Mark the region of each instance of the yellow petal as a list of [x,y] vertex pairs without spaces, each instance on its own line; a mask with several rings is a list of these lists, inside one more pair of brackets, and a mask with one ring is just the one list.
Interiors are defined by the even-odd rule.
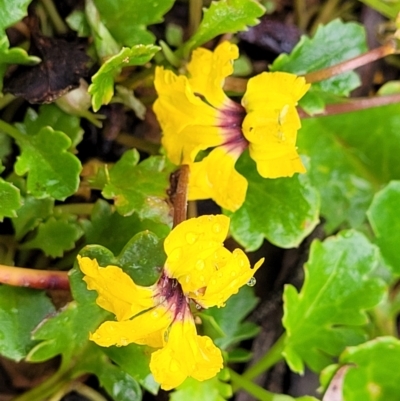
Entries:
[[226,238],[229,227],[229,218],[223,215],[208,215],[187,220],[175,227],[167,237],[164,243],[164,248],[167,255],[167,259],[165,265],[165,269],[169,277],[177,279],[180,283],[185,293],[203,287],[210,274],[212,274],[214,267],[207,261],[217,250],[223,247],[223,242]]
[[192,318],[187,318],[183,322],[179,321],[173,323],[170,330],[167,343],[165,347],[153,353],[151,357],[150,368],[155,380],[160,384],[162,389],[169,390],[178,386],[188,377],[193,377],[201,381],[214,377],[219,372],[223,365],[223,361],[221,352],[213,343],[209,337],[202,337],[197,335],[195,325]]
[[249,261],[245,253],[241,249],[236,249],[231,253],[221,255],[220,259],[216,263],[217,268],[210,279],[204,292],[197,295],[191,295],[199,304],[206,308],[214,306],[222,307],[228,298],[238,292],[240,288],[248,282],[264,261],[264,259],[259,260],[253,269],[251,269]]
[[142,287],[135,284],[132,279],[117,266],[99,267],[96,259],[91,259],[87,257],[83,257],[79,256],[77,257],[80,268],[85,275],[83,279],[87,284],[88,290],[96,290],[98,294],[97,303],[102,308],[115,314],[119,321],[127,319],[153,306],[154,306],[153,295],[153,287]]
[[187,67],[190,75],[189,82],[194,92],[203,95],[211,105],[217,108],[221,108],[225,104],[229,104],[231,101],[225,94],[222,88],[225,78],[233,73],[233,60],[238,58],[239,54],[237,46],[226,41],[217,46],[213,52],[203,48],[199,48],[194,51],[190,62]]
[[268,73],[264,72],[250,79],[249,79],[246,92],[242,100],[242,104],[248,112],[258,108],[261,108],[267,106],[268,108],[272,107],[279,109],[287,105],[296,105],[299,99],[306,93],[310,86],[303,77],[299,77],[293,74],[282,72],[276,72]]
[[104,347],[115,345],[122,346],[132,343],[141,344],[145,344],[155,348],[162,347],[164,343],[164,335],[173,320],[173,314],[161,306],[146,312],[130,320],[119,322],[106,321],[90,336],[91,340]]
[[297,152],[296,147],[297,132],[301,125],[296,108],[297,100],[303,96],[309,87],[305,80],[292,74],[282,73],[263,73],[249,80],[248,87],[242,102],[247,111],[242,127],[244,135],[249,142],[249,154],[256,162],[259,174],[266,178],[274,178],[290,176],[297,172],[302,173],[305,169]]
[[162,143],[166,150],[168,156],[172,162],[178,165],[188,163],[193,161],[199,151],[211,147],[217,146],[224,142],[221,130],[216,127],[218,124],[218,111],[202,100],[194,94],[186,76],[177,76],[172,71],[166,70],[161,67],[157,67],[155,74],[155,85],[158,95],[153,107],[154,111],[161,126],[163,133]]
[[247,180],[235,170],[235,163],[240,154],[228,153],[224,147],[219,147],[212,150],[210,154],[204,158],[201,162],[197,162],[190,165],[189,189],[188,196],[188,200],[212,199],[223,208],[234,212],[242,205],[245,199],[247,188]]

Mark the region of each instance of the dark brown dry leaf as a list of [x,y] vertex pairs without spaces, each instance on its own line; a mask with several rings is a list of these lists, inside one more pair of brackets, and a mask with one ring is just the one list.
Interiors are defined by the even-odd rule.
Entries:
[[37,65],[32,67],[24,66],[19,66],[10,77],[6,78],[4,82],[4,91],[23,98],[32,103],[51,103],[69,91],[79,86],[79,79],[87,75],[88,69],[87,65],[90,59],[85,52],[85,46],[76,41],[70,42],[64,39],[46,37],[37,32],[33,31],[31,36],[32,40],[31,49],[28,53],[39,56],[43,61]]
[[296,26],[272,19],[267,16],[261,18],[260,24],[250,28],[246,31],[238,33],[239,38],[243,41],[259,47],[264,50],[278,54],[283,53],[290,53],[293,48],[299,40],[301,35],[300,31]]

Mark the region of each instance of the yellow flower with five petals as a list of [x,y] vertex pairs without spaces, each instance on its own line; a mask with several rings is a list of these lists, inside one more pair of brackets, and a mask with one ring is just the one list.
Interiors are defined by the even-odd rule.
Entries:
[[[244,203],[247,187],[247,180],[235,170],[235,162],[247,147],[251,157],[255,160],[259,174],[265,178],[288,177],[305,171],[296,149],[297,132],[301,125],[296,108],[297,102],[307,91],[309,87],[304,78],[284,72],[262,73],[250,79],[240,105],[228,98],[222,88],[225,78],[233,72],[233,60],[238,57],[238,48],[233,44],[224,41],[213,52],[203,48],[196,49],[188,66],[188,76],[178,75],[161,67],[156,67],[155,84],[158,95],[154,108],[163,132],[162,142],[168,156],[174,164],[190,164],[189,200],[212,198],[222,207],[232,211],[236,210]],[[196,161],[199,151],[211,149],[211,152],[200,161]]]
[[121,268],[114,266],[100,267],[96,260],[78,256],[78,263],[83,273],[88,289],[98,291],[97,304],[115,315],[117,321],[105,321],[89,338],[101,346],[126,345],[130,343],[145,344],[158,349],[151,354],[150,368],[156,381],[166,390],[177,387],[189,376],[201,381],[214,377],[223,366],[221,351],[217,348],[209,337],[198,335],[191,309],[191,303],[206,308],[214,306],[222,307],[229,297],[238,292],[239,288],[248,282],[264,260],[260,260],[252,270],[247,257],[239,248],[231,252],[223,246],[229,227],[229,218],[221,215],[199,217],[184,221],[172,230],[165,240],[164,247],[167,257],[162,275],[154,285],[147,287],[138,286]]

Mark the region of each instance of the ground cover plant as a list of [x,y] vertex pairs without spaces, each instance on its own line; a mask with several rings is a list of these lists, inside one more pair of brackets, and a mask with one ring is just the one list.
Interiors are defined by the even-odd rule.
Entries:
[[0,0],[0,340],[0,401],[85,400],[260,401],[400,400],[398,314],[399,310],[400,238],[400,96],[398,46],[398,2],[323,0],[319,1],[249,0],[146,0]]

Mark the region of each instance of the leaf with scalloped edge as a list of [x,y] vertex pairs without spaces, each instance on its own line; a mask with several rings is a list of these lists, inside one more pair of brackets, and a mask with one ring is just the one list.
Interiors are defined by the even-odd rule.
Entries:
[[21,176],[27,174],[27,191],[38,198],[51,197],[59,200],[63,200],[67,197],[75,193],[78,188],[79,182],[79,174],[81,170],[81,163],[77,157],[67,151],[71,145],[71,140],[67,135],[60,131],[55,131],[50,127],[47,126],[40,129],[36,134],[32,135],[28,133],[17,137],[17,143],[21,150],[21,154],[18,158],[14,167],[17,174]]
[[314,241],[311,247],[309,259],[305,266],[305,280],[300,293],[291,285],[286,285],[284,292],[284,313],[283,322],[287,335],[283,354],[291,369],[295,372],[303,373],[305,363],[314,371],[319,371],[331,363],[333,358],[341,353],[346,346],[359,344],[366,339],[365,325],[369,322],[365,311],[377,305],[384,295],[385,285],[379,278],[374,277],[379,263],[379,251],[363,235],[355,231],[349,230],[341,233],[322,242]]
[[[113,209],[112,205],[100,198],[95,204],[89,220],[83,220],[80,222],[85,232],[86,244],[94,244],[101,245],[107,248],[115,254],[119,254],[127,242],[136,234],[142,231],[148,230],[154,233],[160,238],[165,238],[170,231],[170,227],[165,224],[161,224],[147,219],[141,220],[136,213],[129,216],[123,216]],[[109,235],[112,231],[112,236]]]
[[232,397],[232,390],[231,385],[225,382],[229,380],[229,372],[226,370],[222,370],[218,375],[210,379],[201,382],[189,377],[171,394],[171,401],[185,401],[189,400],[194,401],[202,401],[206,400],[219,401],[224,401]]
[[114,166],[110,168],[109,175],[109,181],[104,187],[102,193],[105,198],[114,200],[117,211],[124,216],[128,216],[136,212],[141,219],[148,219],[162,223],[170,223],[171,219],[169,206],[166,202],[167,194],[166,192],[169,187],[169,177],[174,168],[165,157],[157,156],[152,156],[138,164],[139,160],[139,153],[134,149],[126,152]]
[[[11,183],[7,182],[0,177],[0,221],[3,221],[4,217],[17,217],[17,211],[22,205],[19,189]],[[3,169],[0,162],[0,173]]]
[[399,399],[400,387],[400,375],[399,370],[395,368],[398,364],[400,357],[400,342],[397,338],[389,336],[379,337],[372,340],[356,346],[348,347],[340,356],[339,363],[328,366],[322,373],[320,379],[321,383],[324,388],[331,387],[335,385],[334,379],[339,383],[335,386],[340,386],[337,392],[341,397],[341,401],[396,401]]
[[27,8],[31,1],[32,0],[16,0],[11,3],[7,0],[0,0],[0,11],[1,9],[0,18],[0,92],[2,88],[3,77],[8,65],[13,64],[33,65],[39,63],[41,59],[35,56],[30,56],[24,49],[17,47],[9,48],[9,41],[5,32],[5,29],[15,24],[27,15]]
[[19,241],[29,232],[35,228],[52,214],[54,205],[54,200],[51,198],[38,199],[30,195],[23,197],[23,205],[18,209],[17,214],[12,220],[16,240]]
[[164,0],[160,1],[156,0],[93,0],[100,14],[101,20],[105,25],[115,39],[124,46],[133,46],[139,44],[151,44],[155,42],[155,37],[146,27],[150,25],[163,22],[163,17],[170,9],[174,5],[174,0]]
[[313,186],[317,188],[321,196],[321,215],[326,219],[325,228],[329,233],[341,226],[358,228],[365,222],[367,210],[375,192],[381,189],[383,185],[391,180],[400,179],[400,165],[397,160],[400,152],[400,104],[393,104],[385,106],[341,114],[340,118],[333,116],[303,119],[297,142],[299,149],[299,153],[306,155],[310,158],[310,162],[307,173]]
[[46,255],[54,258],[63,256],[64,252],[73,249],[77,240],[83,235],[83,231],[79,224],[78,224],[76,216],[69,216],[64,214],[57,218],[53,216],[48,219],[44,222],[39,224],[37,231],[37,233],[34,238],[24,243],[19,247],[22,249],[41,249]]
[[266,179],[260,176],[253,161],[246,151],[237,162],[236,169],[248,180],[248,187],[245,201],[241,208],[232,214],[230,212],[231,222],[230,229],[233,237],[250,252],[259,248],[265,237],[275,245],[285,248],[296,247],[315,227],[319,221],[319,208],[320,202],[318,192],[310,183],[308,176],[303,174],[298,174],[290,178]]
[[120,72],[122,68],[135,65],[142,65],[149,61],[159,50],[159,47],[151,45],[137,45],[130,48],[122,48],[119,53],[107,59],[104,63],[92,78],[92,83],[89,87],[88,91],[92,96],[92,106],[94,111],[97,112],[103,104],[108,104],[110,101],[114,93],[114,79]]
[[0,354],[8,358],[18,361],[24,358],[35,343],[31,338],[31,332],[46,316],[54,312],[54,307],[50,299],[46,296],[45,292],[31,289],[14,287],[3,285],[0,288],[0,318],[1,322],[0,333]]
[[385,260],[391,267],[395,273],[400,274],[400,257],[399,253],[400,233],[400,219],[399,212],[400,196],[400,181],[391,181],[387,186],[375,195],[367,213],[368,218],[376,237],[376,242]]
[[191,50],[203,44],[221,34],[234,33],[241,31],[246,30],[248,26],[253,26],[259,23],[258,18],[264,14],[265,9],[258,1],[252,0],[222,0],[212,2],[209,8],[204,10],[204,15],[199,27],[192,37],[183,45],[183,54],[188,55]]
[[[274,62],[271,67],[271,71],[283,71],[300,75],[322,69],[352,58],[366,51],[367,51],[365,28],[361,25],[353,22],[343,22],[339,19],[335,19],[327,24],[319,26],[314,36],[310,38],[304,35],[289,55],[287,54],[281,54]],[[317,112],[324,108],[326,94],[348,96],[351,90],[359,86],[360,82],[358,75],[352,70],[314,84],[305,96],[300,100],[299,104],[309,112]]]
[[28,109],[26,113],[22,124],[16,124],[19,130],[29,134],[33,135],[40,131],[40,129],[46,126],[50,126],[56,131],[61,131],[69,137],[71,141],[71,149],[73,150],[77,144],[81,141],[83,134],[83,130],[80,126],[80,118],[76,116],[66,113],[54,104],[44,104],[39,107],[39,111],[37,112],[31,108]]

